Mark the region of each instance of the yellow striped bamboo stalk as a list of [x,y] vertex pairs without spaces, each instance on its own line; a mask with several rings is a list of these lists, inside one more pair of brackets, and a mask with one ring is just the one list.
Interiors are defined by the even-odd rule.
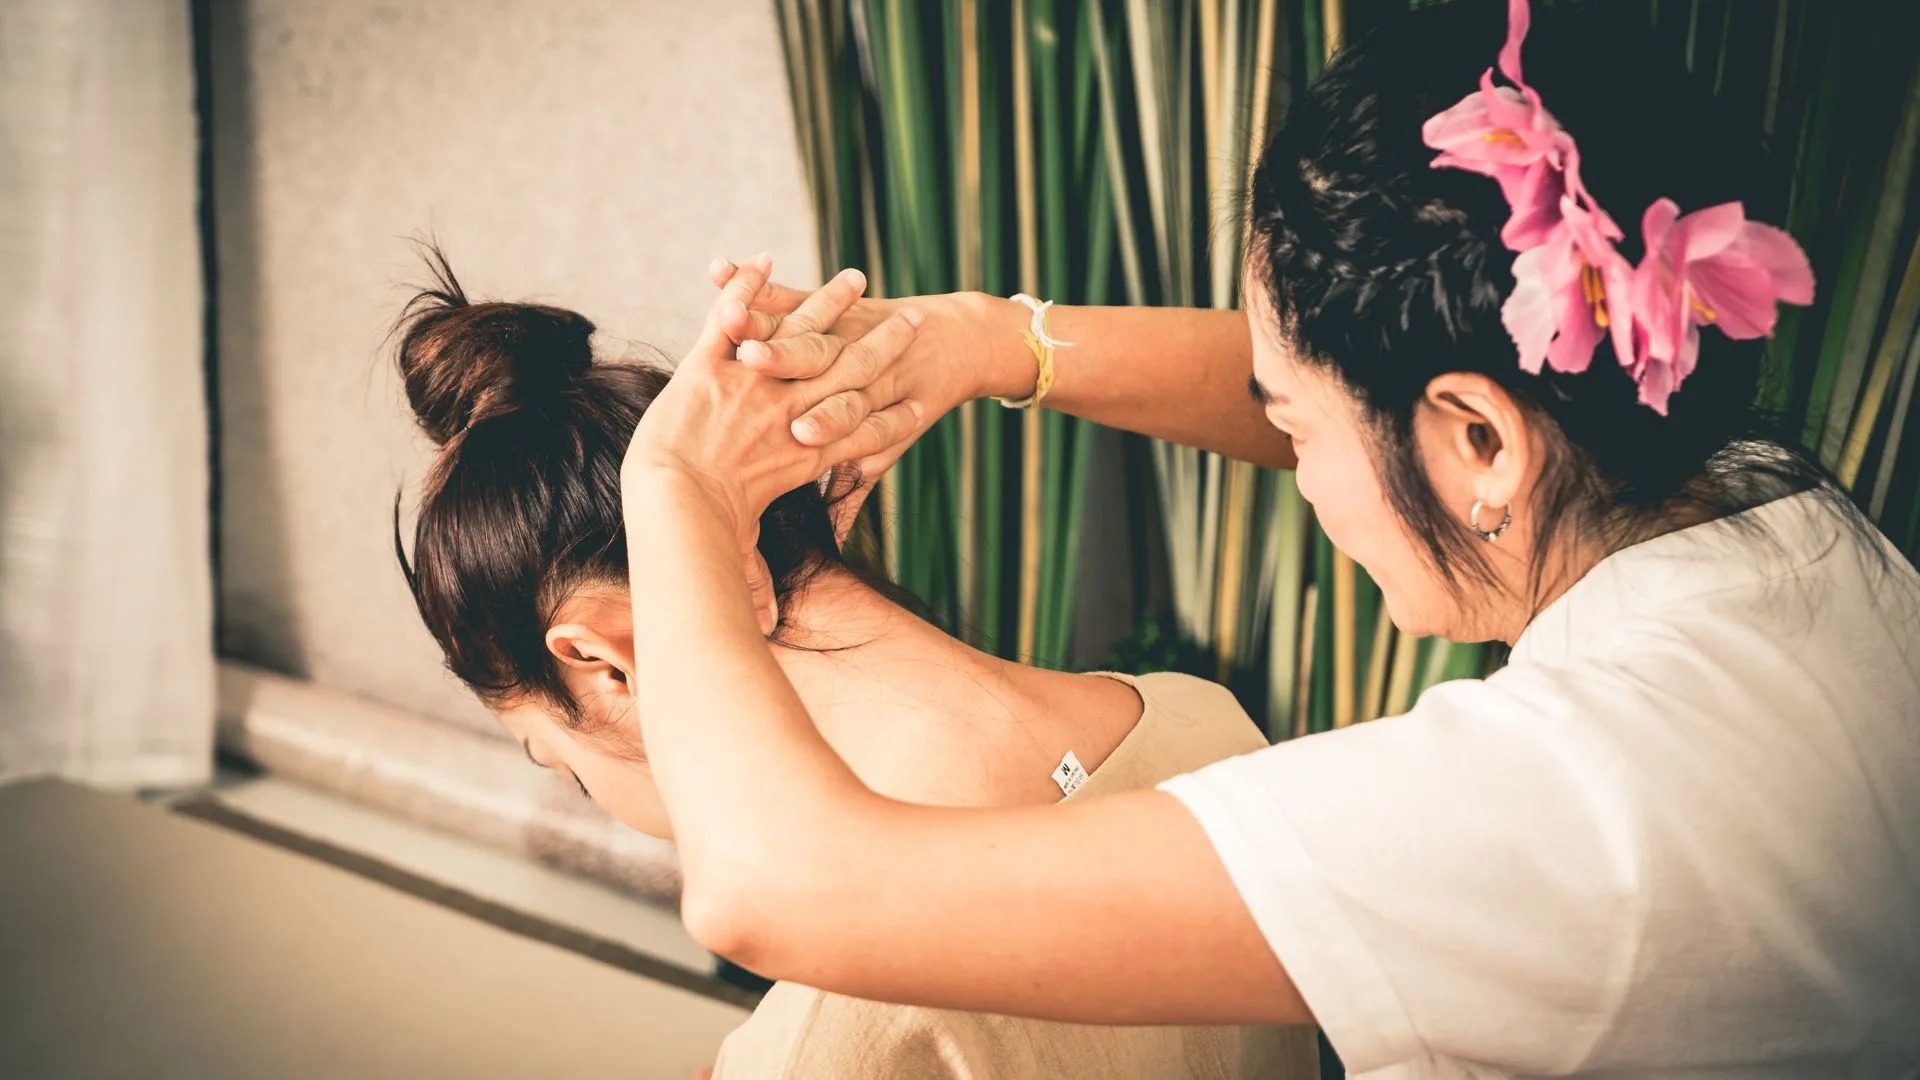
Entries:
[[1874,361],[1868,383],[1855,413],[1837,474],[1843,485],[1850,488],[1855,484],[1889,386],[1901,366],[1900,362],[1920,316],[1920,238],[1916,240]]
[[[977,0],[958,0],[961,80],[961,185],[954,216],[959,285],[962,290],[977,290],[983,286],[982,225],[980,207],[982,181],[980,55]],[[958,411],[960,454],[955,518],[957,607],[960,633],[970,636],[976,629],[974,615],[978,596],[977,515],[979,480],[979,405],[967,402]]]
[[1394,636],[1394,627],[1382,598],[1377,616],[1366,682],[1366,690],[1357,719],[1363,721],[1375,719],[1383,714],[1389,669],[1389,658]]
[[1411,708],[1417,665],[1419,638],[1403,630],[1395,630],[1392,663],[1382,714],[1389,716],[1402,714]]
[[[1032,113],[1028,7],[1025,0],[1013,0],[1013,90],[1019,273],[1023,291],[1038,293],[1038,250],[1034,136]],[[1042,425],[1038,407],[1025,410],[1022,443],[1022,515],[1020,574],[1018,600],[1016,654],[1021,663],[1032,663],[1035,654],[1039,577],[1042,544],[1041,525]]]

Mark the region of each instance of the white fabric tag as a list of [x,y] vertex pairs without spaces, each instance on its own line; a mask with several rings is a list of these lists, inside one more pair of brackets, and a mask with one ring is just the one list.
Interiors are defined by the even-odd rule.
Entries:
[[1088,775],[1074,753],[1069,750],[1051,776],[1062,792],[1064,797],[1073,794],[1087,779]]

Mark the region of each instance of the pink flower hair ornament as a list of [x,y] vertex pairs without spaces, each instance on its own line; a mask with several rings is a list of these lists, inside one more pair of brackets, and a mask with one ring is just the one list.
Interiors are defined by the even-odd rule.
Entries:
[[1814,278],[1805,253],[1787,233],[1746,219],[1743,204],[1731,202],[1682,215],[1673,200],[1661,198],[1641,218],[1645,255],[1635,267],[1614,247],[1625,235],[1583,186],[1578,148],[1522,76],[1520,48],[1530,26],[1529,0],[1509,0],[1509,30],[1496,66],[1512,87],[1496,85],[1492,68],[1483,74],[1479,90],[1424,123],[1423,140],[1439,153],[1431,165],[1475,172],[1496,179],[1512,210],[1500,239],[1514,253],[1515,286],[1502,309],[1502,322],[1513,339],[1524,371],[1584,372],[1601,340],[1610,338],[1619,361],[1639,386],[1639,401],[1665,416],[1669,398],[1696,365],[1701,326],[1712,325],[1736,340],[1771,335],[1780,302],[1808,305],[1814,296]]

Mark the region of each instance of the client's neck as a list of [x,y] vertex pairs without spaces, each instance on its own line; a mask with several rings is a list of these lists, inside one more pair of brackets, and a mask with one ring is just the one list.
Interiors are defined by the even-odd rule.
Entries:
[[1024,667],[968,647],[898,606],[847,571],[836,569],[823,573],[787,605],[788,631],[773,651],[827,741],[869,788],[901,800],[946,805],[1001,805],[1055,801],[1061,794],[1049,776],[1068,749],[1093,769],[1130,730],[1139,717],[1140,703],[1131,689],[1118,682]]

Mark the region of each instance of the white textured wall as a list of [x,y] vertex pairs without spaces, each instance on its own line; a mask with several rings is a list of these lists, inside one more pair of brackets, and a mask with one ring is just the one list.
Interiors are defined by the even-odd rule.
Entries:
[[609,335],[681,352],[711,297],[703,268],[712,254],[771,250],[788,280],[817,280],[815,248],[770,0],[257,0],[211,3],[219,326],[223,649],[235,656],[435,716],[492,725],[438,667],[438,655],[414,614],[391,551],[390,518],[395,487],[415,482],[428,462],[381,344],[417,268],[400,237],[433,228],[470,293],[509,298],[536,296],[586,312]]

